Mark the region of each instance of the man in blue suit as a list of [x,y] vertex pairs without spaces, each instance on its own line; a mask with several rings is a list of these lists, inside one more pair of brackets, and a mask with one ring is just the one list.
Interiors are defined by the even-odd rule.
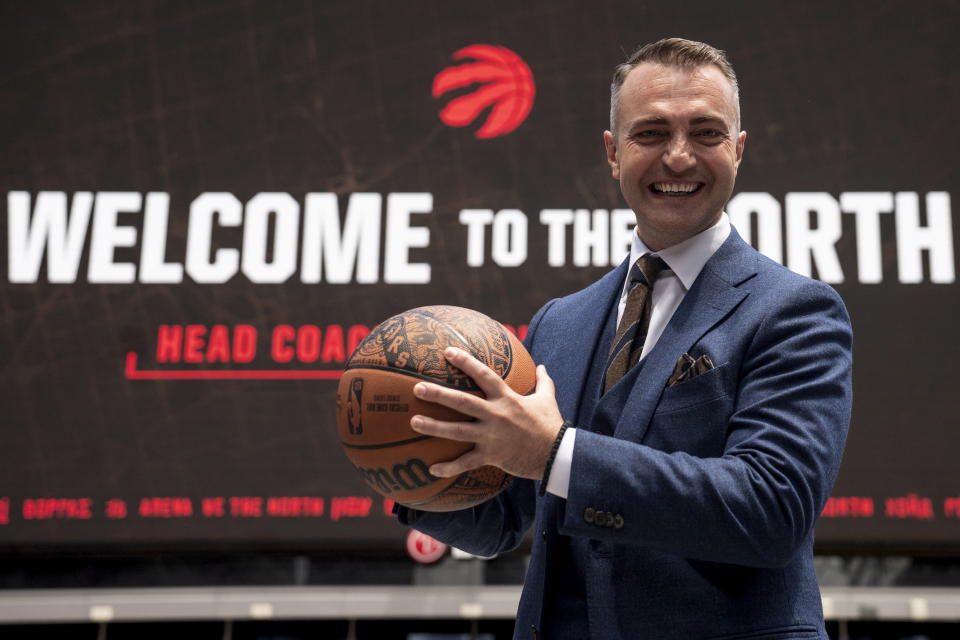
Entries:
[[[534,524],[533,544],[514,637],[677,640],[749,638],[753,640],[827,638],[812,560],[813,530],[838,470],[848,426],[851,401],[851,327],[843,303],[831,287],[795,274],[761,255],[741,240],[722,209],[732,192],[747,135],[740,128],[736,77],[722,52],[702,43],[670,38],[641,48],[613,75],[610,131],[603,132],[608,163],[638,221],[631,256],[612,272],[580,292],[547,303],[531,321],[526,344],[538,366],[536,392],[523,397],[510,390],[497,375],[462,351],[448,349],[448,360],[476,380],[486,399],[422,381],[414,391],[419,397],[458,409],[476,420],[452,424],[417,415],[410,423],[419,432],[477,443],[462,458],[430,467],[434,476],[449,477],[488,463],[517,477],[507,491],[475,508],[453,513],[426,513],[402,507],[397,510],[401,521],[474,554],[489,556],[514,548]],[[633,264],[655,265],[643,278],[648,293],[626,369],[611,376],[620,319],[631,314]]]

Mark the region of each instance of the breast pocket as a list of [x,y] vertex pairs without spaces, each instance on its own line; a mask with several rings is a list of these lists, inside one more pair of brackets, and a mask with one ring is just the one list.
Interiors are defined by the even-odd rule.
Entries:
[[735,393],[735,382],[732,367],[725,363],[697,376],[664,389],[644,440],[645,444],[666,452],[682,451],[701,457],[714,457],[722,455],[728,419],[732,413]]
[[666,388],[663,392],[656,410],[657,415],[685,409],[692,406],[709,403],[718,398],[732,394],[733,390],[732,369],[727,362],[690,379]]

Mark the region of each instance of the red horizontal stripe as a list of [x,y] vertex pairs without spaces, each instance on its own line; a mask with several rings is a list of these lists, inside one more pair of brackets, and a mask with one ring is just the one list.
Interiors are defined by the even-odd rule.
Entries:
[[233,379],[254,380],[277,379],[338,379],[343,375],[343,370],[137,370],[137,353],[128,352],[126,360],[125,375],[128,380],[164,380]]

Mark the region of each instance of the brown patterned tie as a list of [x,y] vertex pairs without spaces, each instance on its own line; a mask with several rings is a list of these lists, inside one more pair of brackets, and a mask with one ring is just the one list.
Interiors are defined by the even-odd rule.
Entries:
[[639,359],[645,339],[650,319],[652,286],[661,270],[669,267],[658,257],[647,254],[637,260],[631,269],[625,308],[614,339],[605,376],[604,393],[620,380]]

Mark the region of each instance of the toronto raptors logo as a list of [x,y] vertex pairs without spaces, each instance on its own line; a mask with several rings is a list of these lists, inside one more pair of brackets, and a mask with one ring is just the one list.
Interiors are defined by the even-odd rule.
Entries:
[[407,536],[406,543],[406,549],[409,556],[415,561],[422,564],[431,564],[439,561],[447,552],[449,548],[446,544],[416,530],[411,529]]
[[493,138],[509,133],[517,128],[526,118],[532,108],[535,94],[535,86],[531,70],[522,58],[509,49],[491,45],[477,44],[462,48],[451,55],[454,60],[472,59],[476,61],[443,69],[434,79],[431,96],[438,98],[447,92],[477,84],[482,85],[472,92],[453,98],[440,112],[439,117],[447,125],[453,127],[463,127],[473,122],[483,110],[492,107],[487,119],[473,136],[479,139]]

